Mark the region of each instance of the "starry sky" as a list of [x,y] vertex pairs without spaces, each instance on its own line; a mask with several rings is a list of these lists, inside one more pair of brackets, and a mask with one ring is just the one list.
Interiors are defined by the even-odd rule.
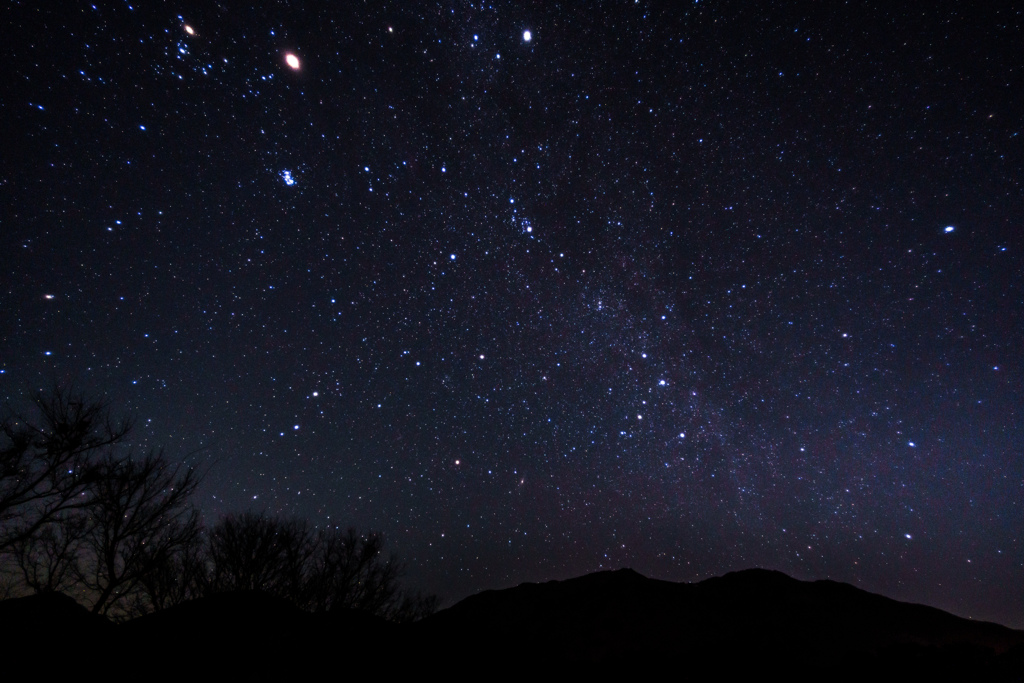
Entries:
[[135,448],[158,448],[207,472],[198,501],[207,519],[247,509],[304,517],[315,524],[380,530],[408,565],[407,583],[454,600],[479,590],[627,566],[651,576],[684,582],[757,565],[807,579],[830,578],[970,616],[1024,628],[1024,282],[1024,142],[1023,13],[1000,3],[795,3],[610,1],[606,2],[132,2],[9,2],[0,21],[4,76],[0,100],[0,398],[17,405],[37,389],[68,382],[136,416]]

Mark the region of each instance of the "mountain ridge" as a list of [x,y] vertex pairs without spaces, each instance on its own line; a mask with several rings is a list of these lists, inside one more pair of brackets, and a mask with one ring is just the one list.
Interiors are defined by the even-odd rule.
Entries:
[[968,620],[929,606],[901,602],[832,580],[801,581],[775,570],[747,569],[693,583],[677,583],[648,578],[630,569],[599,572],[562,581],[521,584],[513,588],[478,593],[414,625],[430,637],[463,643],[483,661],[511,652],[531,652],[544,661],[565,664],[604,665],[653,660],[727,661],[738,651],[748,659],[782,665],[787,661],[824,662],[850,660],[868,668],[894,662],[942,661],[941,669],[954,664],[968,667],[1003,656],[1020,658],[1024,651],[1024,633],[998,624]]

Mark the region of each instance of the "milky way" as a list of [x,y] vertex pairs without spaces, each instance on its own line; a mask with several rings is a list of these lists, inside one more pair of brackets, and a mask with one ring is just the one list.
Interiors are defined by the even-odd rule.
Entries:
[[692,580],[753,565],[776,568],[802,578],[827,578],[1024,628],[1022,341],[1022,15],[952,4],[921,10],[728,2],[662,3],[332,3],[319,10],[269,1],[257,9],[198,2],[146,7],[100,2],[53,7],[17,2],[5,13],[0,243],[6,256],[0,291],[0,390],[14,405],[53,382],[70,382],[137,416],[136,447],[158,447],[206,471],[200,502],[207,519],[247,508],[305,517],[315,524],[381,530],[409,566],[409,582],[453,599],[477,590],[628,565],[659,579]]

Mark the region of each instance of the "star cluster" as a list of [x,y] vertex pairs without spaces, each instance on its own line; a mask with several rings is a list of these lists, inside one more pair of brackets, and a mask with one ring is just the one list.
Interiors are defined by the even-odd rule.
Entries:
[[316,524],[380,529],[409,565],[409,581],[454,599],[476,590],[624,566],[671,580],[689,580],[759,564],[806,578],[828,578],[1024,628],[1024,448],[1022,122],[1021,13],[941,3],[930,9],[742,2],[604,3],[330,3],[315,9],[268,1],[255,10],[223,4],[14,3],[2,19],[5,58],[0,233],[5,262],[0,290],[0,389],[11,403],[55,381],[73,381],[136,414],[139,447],[158,446],[207,470],[200,501],[207,517],[248,508],[306,517]]

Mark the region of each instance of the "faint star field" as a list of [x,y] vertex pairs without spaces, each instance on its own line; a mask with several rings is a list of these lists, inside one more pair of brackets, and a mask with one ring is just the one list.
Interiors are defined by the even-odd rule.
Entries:
[[754,565],[851,584],[1024,629],[1024,348],[1022,125],[1021,15],[999,7],[941,4],[923,14],[886,4],[610,3],[591,5],[452,2],[334,3],[315,9],[268,1],[252,11],[187,1],[173,12],[162,6],[13,4],[1,20],[6,38],[0,231],[7,256],[0,291],[0,389],[11,405],[56,382],[72,382],[137,416],[134,440],[207,470],[199,502],[207,519],[246,508],[304,517],[314,524],[380,530],[408,565],[408,583],[452,600],[479,590],[627,566],[653,577],[688,581]]

